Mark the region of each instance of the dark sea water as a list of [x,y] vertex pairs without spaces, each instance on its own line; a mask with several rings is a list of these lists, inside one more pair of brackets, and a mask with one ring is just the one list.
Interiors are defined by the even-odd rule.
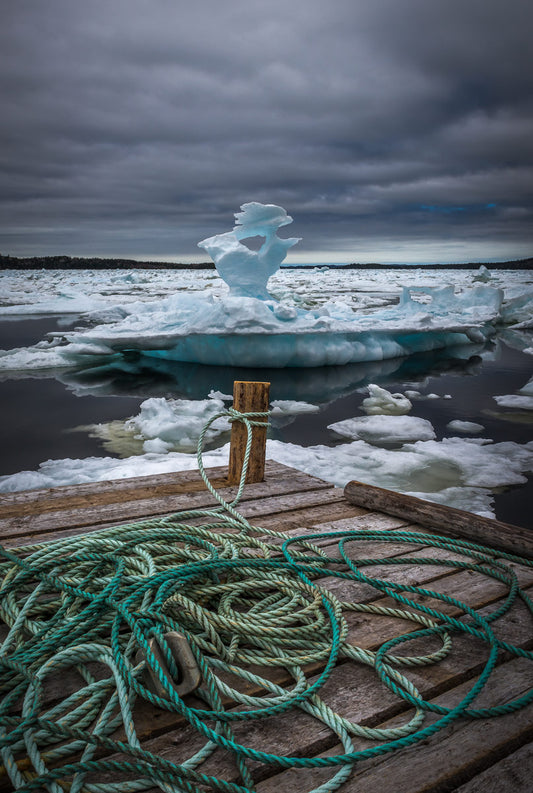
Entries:
[[[127,418],[138,413],[140,403],[151,395],[205,400],[210,390],[232,393],[233,379],[271,380],[271,399],[307,401],[321,406],[320,413],[297,416],[291,423],[270,429],[270,437],[304,446],[319,444],[334,445],[339,442],[327,428],[328,424],[361,414],[359,406],[367,395],[365,385],[375,382],[393,392],[415,389],[425,394],[450,395],[450,399],[428,399],[414,402],[412,414],[430,420],[439,440],[452,434],[446,426],[453,418],[476,422],[486,427],[481,437],[520,443],[533,439],[533,413],[499,408],[493,395],[514,393],[531,378],[533,357],[498,339],[495,344],[482,348],[455,349],[377,363],[293,370],[236,369],[164,362],[144,357],[121,360],[110,365],[68,371],[11,373],[0,380],[0,408],[2,419],[0,454],[0,475],[35,469],[45,460],[110,455],[100,440],[90,437],[88,432],[76,430],[79,426]],[[533,480],[530,476],[527,484],[504,489],[495,496],[496,517],[501,520],[533,529]],[[67,319],[50,318],[0,322],[0,348],[5,349],[31,345],[42,339],[46,333],[64,327]]]

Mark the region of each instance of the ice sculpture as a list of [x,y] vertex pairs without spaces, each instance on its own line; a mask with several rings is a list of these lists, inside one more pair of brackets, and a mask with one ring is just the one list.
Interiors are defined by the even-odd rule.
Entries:
[[[268,280],[279,268],[287,253],[288,249],[299,242],[300,238],[280,239],[276,233],[278,228],[290,224],[293,220],[283,208],[275,205],[252,202],[241,205],[241,213],[235,213],[236,223],[232,231],[211,237],[199,242],[198,246],[206,250],[212,258],[218,272],[230,287],[230,294],[268,300],[271,297],[266,288]],[[259,236],[265,239],[258,251],[252,250],[242,243],[242,240]]]
[[[474,343],[482,344],[495,332],[494,325],[500,318],[503,291],[484,284],[478,284],[457,294],[453,286],[405,288],[397,305],[366,315],[345,304],[335,303],[306,309],[296,304],[274,299],[267,291],[267,282],[280,266],[289,248],[298,243],[298,238],[278,238],[277,230],[293,221],[284,209],[276,205],[251,202],[242,205],[232,231],[205,239],[198,244],[213,257],[218,271],[229,287],[229,293],[218,296],[201,294],[178,294],[156,301],[127,304],[92,328],[65,333],[48,352],[64,360],[66,365],[78,364],[89,356],[96,360],[134,351],[154,359],[226,366],[274,368],[314,367],[376,361],[402,357],[415,353]],[[264,239],[258,251],[251,250],[245,243],[246,239],[259,236]]]

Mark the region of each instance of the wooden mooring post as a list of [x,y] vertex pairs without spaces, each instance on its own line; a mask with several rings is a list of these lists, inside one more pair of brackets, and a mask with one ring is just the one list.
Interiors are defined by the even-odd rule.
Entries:
[[[233,389],[233,407],[241,413],[268,412],[270,382],[235,381]],[[228,483],[237,484],[240,480],[245,454],[247,438],[247,429],[242,421],[234,421],[232,425],[228,474]],[[264,478],[267,428],[265,416],[265,427],[253,426],[251,452],[246,479],[246,483],[261,482]]]

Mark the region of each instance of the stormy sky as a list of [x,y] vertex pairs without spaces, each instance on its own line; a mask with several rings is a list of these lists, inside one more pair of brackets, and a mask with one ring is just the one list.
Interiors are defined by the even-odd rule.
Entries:
[[141,0],[0,0],[0,253],[20,256],[39,255],[108,256],[181,261],[206,260],[196,243],[207,236],[229,230],[240,204],[252,200],[283,205],[295,220],[281,235],[304,238],[287,261],[432,262],[489,261],[528,257],[533,251],[533,70],[530,52],[533,6],[525,0]]

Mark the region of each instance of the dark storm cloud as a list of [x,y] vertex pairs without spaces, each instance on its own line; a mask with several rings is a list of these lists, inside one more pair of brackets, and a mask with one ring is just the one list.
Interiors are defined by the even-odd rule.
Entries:
[[471,256],[505,258],[531,254],[533,151],[533,72],[528,52],[532,13],[524,0],[403,0],[307,0],[259,2],[198,0],[192,5],[169,0],[93,0],[80,4],[65,0],[21,0],[4,4],[0,41],[2,122],[0,126],[0,251],[13,254],[56,253],[200,258],[195,241],[232,226],[232,213],[246,200],[282,203],[296,220],[290,232],[303,237],[302,249],[349,260],[411,260],[464,258]]

